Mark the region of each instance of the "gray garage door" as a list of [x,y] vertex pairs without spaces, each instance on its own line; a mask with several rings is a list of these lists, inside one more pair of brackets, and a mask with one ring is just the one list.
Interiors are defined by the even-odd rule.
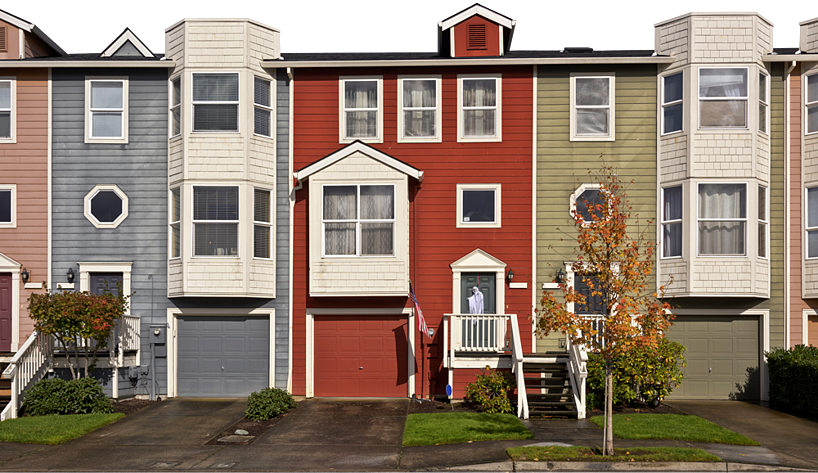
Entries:
[[269,317],[230,317],[183,317],[178,319],[177,380],[177,395],[185,397],[242,397],[269,386]]
[[758,400],[760,395],[759,346],[759,316],[737,317],[713,316],[678,316],[668,335],[669,339],[682,343],[687,349],[685,353],[686,365],[683,370],[684,378],[681,386],[675,389],[669,399],[743,399]]

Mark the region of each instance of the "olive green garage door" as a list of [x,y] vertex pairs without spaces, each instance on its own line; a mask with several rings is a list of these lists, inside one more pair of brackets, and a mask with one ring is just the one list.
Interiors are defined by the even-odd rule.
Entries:
[[700,316],[683,315],[677,317],[668,334],[668,339],[682,343],[686,348],[685,355],[686,365],[683,370],[684,376],[681,386],[675,388],[669,399],[739,399],[758,400],[760,395],[760,375],[759,366],[760,344],[760,316]]

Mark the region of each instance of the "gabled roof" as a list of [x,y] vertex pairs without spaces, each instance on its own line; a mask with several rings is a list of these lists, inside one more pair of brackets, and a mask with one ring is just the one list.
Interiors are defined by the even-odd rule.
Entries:
[[0,19],[26,32],[31,33],[37,36],[42,40],[58,54],[65,57],[68,54],[52,40],[41,30],[36,25],[0,9]]
[[297,181],[301,181],[318,172],[357,152],[359,152],[415,179],[422,183],[424,176],[423,172],[358,140],[331,154],[320,159],[294,173],[294,176]]
[[130,43],[143,57],[154,58],[156,57],[150,50],[129,28],[125,28],[125,30],[101,53],[100,57],[113,57],[126,43]]
[[468,254],[462,257],[449,265],[455,269],[467,270],[471,268],[500,267],[506,268],[506,263],[481,249],[477,248]]
[[477,3],[453,15],[439,23],[440,30],[444,31],[475,15],[479,15],[509,29],[513,29],[516,24],[516,21],[497,12],[487,8]]
[[0,254],[0,269],[5,270],[20,270],[21,264],[9,257],[1,253]]

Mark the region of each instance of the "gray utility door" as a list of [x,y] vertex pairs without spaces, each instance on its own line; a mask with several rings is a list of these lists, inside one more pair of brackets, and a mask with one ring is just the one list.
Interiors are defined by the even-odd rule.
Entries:
[[473,295],[472,288],[477,286],[482,293],[484,298],[484,314],[496,314],[496,273],[461,273],[461,304],[460,313],[465,314],[469,314],[469,303],[468,299]]
[[90,287],[89,290],[92,294],[102,294],[107,291],[113,294],[116,294],[120,291],[125,290],[122,286],[123,282],[123,275],[120,271],[115,273],[90,273],[89,278]]
[[667,334],[669,339],[683,344],[686,348],[684,355],[687,364],[683,369],[684,377],[681,385],[675,389],[669,399],[735,399],[758,400],[760,396],[760,380],[759,361],[760,355],[759,316],[726,317],[722,316],[678,316]]
[[11,351],[12,326],[12,276],[9,272],[8,274],[0,274],[0,352],[7,352]]
[[244,397],[269,386],[270,330],[270,317],[227,316],[223,317],[194,317],[186,316],[178,318],[177,371],[177,395],[184,397]]

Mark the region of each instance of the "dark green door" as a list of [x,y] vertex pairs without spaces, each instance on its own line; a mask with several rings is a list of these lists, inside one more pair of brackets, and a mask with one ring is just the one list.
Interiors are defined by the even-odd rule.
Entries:
[[460,313],[465,314],[469,314],[469,299],[473,294],[473,287],[477,286],[482,293],[484,298],[484,305],[483,314],[496,314],[496,277],[495,273],[461,273],[461,304]]

